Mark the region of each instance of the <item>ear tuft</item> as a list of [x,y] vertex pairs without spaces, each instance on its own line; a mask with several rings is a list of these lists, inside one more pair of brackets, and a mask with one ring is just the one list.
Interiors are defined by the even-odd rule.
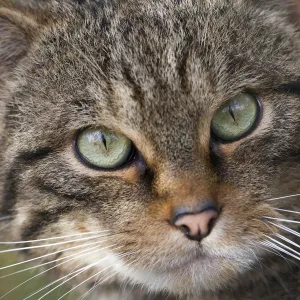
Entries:
[[25,56],[28,50],[36,32],[37,26],[36,21],[27,14],[17,10],[11,8],[5,7],[0,7],[0,81],[4,79],[18,62],[21,58]]

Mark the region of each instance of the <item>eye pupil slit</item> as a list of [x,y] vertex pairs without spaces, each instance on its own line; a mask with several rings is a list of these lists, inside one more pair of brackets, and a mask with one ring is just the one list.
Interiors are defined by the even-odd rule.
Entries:
[[107,142],[104,134],[102,132],[101,135],[102,141],[106,150],[107,150]]
[[232,108],[230,104],[229,107],[229,112],[234,121],[236,121],[233,109]]

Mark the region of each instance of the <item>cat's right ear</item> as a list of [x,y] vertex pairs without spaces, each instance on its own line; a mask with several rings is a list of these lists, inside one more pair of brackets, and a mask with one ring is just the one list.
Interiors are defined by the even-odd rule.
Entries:
[[30,46],[34,40],[38,31],[38,26],[37,22],[34,17],[30,15],[27,11],[18,9],[10,5],[1,5],[2,1],[0,0],[0,81],[5,78],[18,63],[27,53]]

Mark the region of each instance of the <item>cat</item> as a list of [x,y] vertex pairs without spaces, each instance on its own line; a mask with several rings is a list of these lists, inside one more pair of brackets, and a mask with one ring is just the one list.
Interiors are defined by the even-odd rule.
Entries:
[[8,227],[0,240],[25,251],[25,258],[57,272],[49,294],[56,292],[55,287],[70,284],[69,290],[79,289],[87,299],[179,299],[300,299],[299,239],[300,183],[300,24],[299,1],[260,0],[145,0],[17,1],[0,0],[0,164],[1,223]]

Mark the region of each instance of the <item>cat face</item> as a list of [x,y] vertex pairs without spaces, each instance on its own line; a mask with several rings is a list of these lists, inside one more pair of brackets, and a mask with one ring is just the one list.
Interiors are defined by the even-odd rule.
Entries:
[[[4,36],[7,44],[0,49],[0,60],[4,69],[1,84],[1,105],[5,107],[2,133],[3,145],[1,151],[3,213],[14,217],[13,231],[17,239],[27,240],[74,235],[70,244],[58,242],[48,248],[29,249],[29,254],[36,256],[61,252],[62,258],[95,247],[67,265],[59,268],[68,273],[78,262],[90,267],[92,274],[145,285],[154,291],[161,290],[177,294],[197,294],[216,291],[247,275],[268,253],[266,248],[276,245],[270,238],[279,238],[275,234],[287,235],[282,223],[276,218],[287,219],[279,209],[298,211],[297,197],[284,201],[269,201],[271,197],[299,194],[300,108],[298,78],[300,72],[299,35],[286,10],[267,4],[259,6],[249,1],[175,1],[158,3],[131,2],[110,4],[96,3],[53,5],[58,17],[32,17],[10,8],[0,10],[0,22],[6,30],[0,31],[0,40]],[[8,29],[18,31],[18,37],[11,35]],[[77,274],[85,279],[87,274]]]

